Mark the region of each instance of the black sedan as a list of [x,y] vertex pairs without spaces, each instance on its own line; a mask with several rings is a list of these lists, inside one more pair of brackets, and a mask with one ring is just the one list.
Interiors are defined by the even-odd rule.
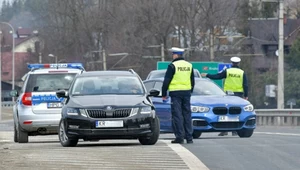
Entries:
[[75,78],[68,91],[64,90],[56,93],[58,97],[66,98],[64,106],[62,110],[62,117],[59,126],[59,139],[62,146],[76,146],[80,138],[86,141],[105,139],[138,139],[142,145],[152,145],[156,143],[159,137],[160,127],[159,119],[156,115],[150,96],[157,96],[159,91],[154,90],[147,93],[145,88],[139,76],[132,70],[128,71],[96,71],[83,73]]

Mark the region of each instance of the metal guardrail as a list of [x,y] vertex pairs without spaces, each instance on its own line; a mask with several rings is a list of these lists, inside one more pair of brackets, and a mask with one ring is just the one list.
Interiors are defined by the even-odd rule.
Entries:
[[[300,109],[257,109],[255,110],[257,119],[256,120],[256,124],[259,126],[300,126]],[[15,103],[11,101],[3,101],[2,103],[2,107],[8,108],[12,108]]]
[[9,108],[14,107],[12,106],[16,103],[15,102],[9,101],[2,101],[2,107]]
[[256,109],[255,111],[257,115],[256,124],[259,126],[300,126],[300,109]]

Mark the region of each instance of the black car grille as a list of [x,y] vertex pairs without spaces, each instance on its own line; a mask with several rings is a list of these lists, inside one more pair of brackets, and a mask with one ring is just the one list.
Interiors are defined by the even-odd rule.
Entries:
[[241,107],[230,107],[229,110],[229,114],[240,114],[242,110]]
[[119,109],[112,111],[107,111],[100,109],[87,109],[87,114],[88,112],[89,117],[96,118],[119,118],[128,117],[130,114],[132,109]]
[[252,126],[256,124],[256,119],[250,119],[252,120],[248,120],[246,123],[247,126]]
[[207,126],[208,125],[207,121],[203,120],[193,120],[193,126]]
[[241,128],[243,126],[244,122],[215,122],[210,124],[215,128]]
[[213,109],[213,113],[216,115],[226,115],[229,111],[229,114],[240,114],[242,111],[241,107],[229,107],[229,109],[225,107],[214,107]]
[[225,107],[214,107],[213,110],[214,114],[219,115],[226,115],[228,111],[229,110]]

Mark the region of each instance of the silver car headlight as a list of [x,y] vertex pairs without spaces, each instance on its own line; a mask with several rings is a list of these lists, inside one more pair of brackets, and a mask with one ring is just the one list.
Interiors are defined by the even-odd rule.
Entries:
[[243,111],[251,112],[255,109],[254,108],[252,104],[250,104],[248,105],[243,108],[245,110]]
[[191,112],[204,113],[209,111],[210,110],[209,107],[199,106],[191,106]]
[[141,114],[150,114],[152,110],[153,109],[149,106],[145,106],[147,107],[142,107],[140,111]]

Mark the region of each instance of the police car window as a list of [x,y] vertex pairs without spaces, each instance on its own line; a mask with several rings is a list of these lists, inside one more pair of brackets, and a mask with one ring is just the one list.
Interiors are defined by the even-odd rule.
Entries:
[[158,78],[163,78],[164,77],[166,72],[164,71],[165,72],[161,72],[153,73],[150,77],[151,79]]
[[162,87],[163,83],[164,82],[157,81],[154,86],[154,89],[156,89],[160,91],[160,94],[157,96],[161,96],[162,95],[161,92]]
[[148,92],[154,87],[154,83],[156,82],[152,81],[150,82],[148,82],[144,83],[145,87]]
[[26,90],[26,92],[44,92],[55,91],[63,89],[69,89],[69,87],[73,80],[76,74],[74,73],[68,73],[66,74],[31,74],[28,79]]
[[96,77],[80,77],[75,80],[72,90],[72,95],[95,95],[116,94],[122,94],[127,95],[140,94],[144,94],[144,91],[141,83],[137,77],[129,77],[123,76],[117,77],[104,76],[98,77],[94,76]]
[[205,81],[197,80],[195,81],[195,85],[192,95],[226,95],[222,89],[214,83],[209,81]]

